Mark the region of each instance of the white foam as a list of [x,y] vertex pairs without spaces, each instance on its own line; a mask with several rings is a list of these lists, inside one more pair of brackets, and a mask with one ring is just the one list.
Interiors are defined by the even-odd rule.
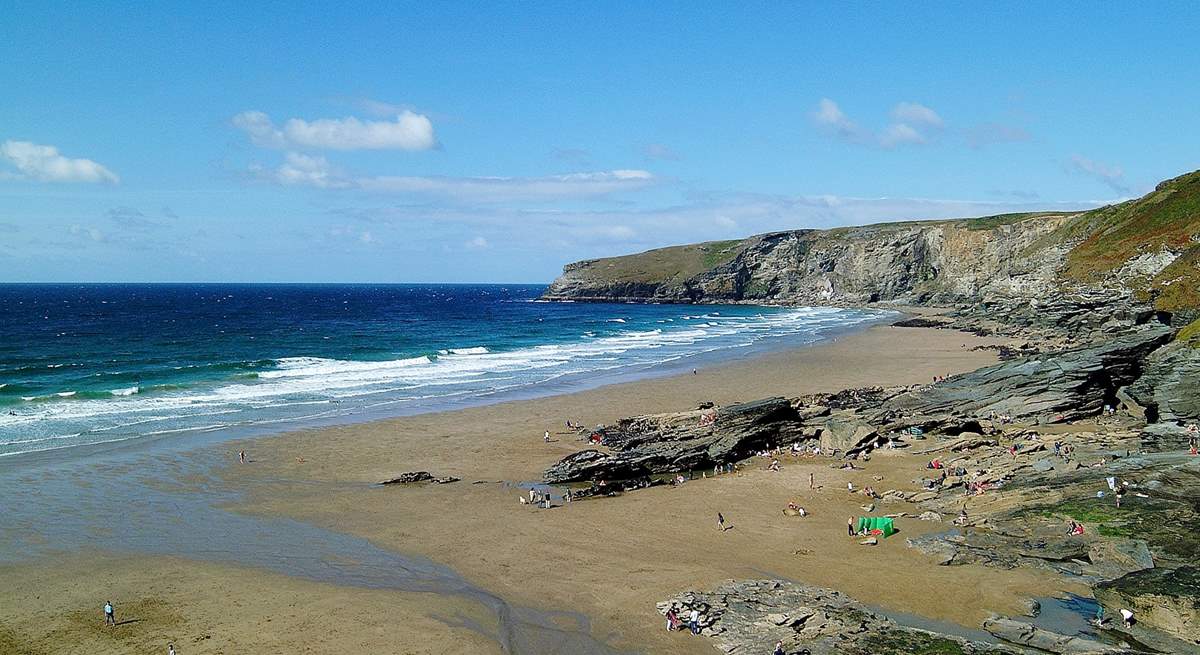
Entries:
[[110,393],[115,396],[128,396],[133,395],[139,393],[139,387],[133,385],[133,387],[117,389],[111,390]]

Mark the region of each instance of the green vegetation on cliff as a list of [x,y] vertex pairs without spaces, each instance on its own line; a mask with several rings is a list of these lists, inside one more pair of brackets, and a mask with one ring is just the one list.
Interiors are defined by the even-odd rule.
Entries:
[[1154,299],[1157,307],[1168,310],[1200,307],[1200,170],[1161,183],[1149,194],[1141,198],[1083,213],[1063,228],[1063,235],[1085,237],[1068,255],[1064,275],[1080,282],[1099,282],[1106,276],[1120,269],[1130,260],[1141,255],[1154,255],[1165,250],[1182,254],[1176,261],[1151,278],[1143,281],[1136,290]]
[[676,281],[689,278],[731,261],[743,248],[745,240],[727,240],[661,248],[631,255],[598,259],[588,263],[595,274],[602,275],[607,281],[618,282],[654,283]]
[[819,230],[785,231],[736,240],[667,247],[632,255],[599,259],[568,266],[545,295],[557,299],[641,299],[671,302],[774,301],[796,303],[858,303],[885,300],[939,303],[970,302],[991,294],[1023,294],[1039,299],[1081,287],[1128,290],[1142,301],[1190,319],[1200,315],[1200,170],[1164,182],[1142,198],[1086,211],[1018,213],[964,219],[911,221]]

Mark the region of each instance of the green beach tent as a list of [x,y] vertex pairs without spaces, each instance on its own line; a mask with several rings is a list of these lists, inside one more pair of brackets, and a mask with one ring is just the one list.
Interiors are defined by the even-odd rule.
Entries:
[[870,532],[874,530],[881,530],[883,537],[888,537],[896,532],[892,518],[884,517],[859,517],[856,526],[856,532]]

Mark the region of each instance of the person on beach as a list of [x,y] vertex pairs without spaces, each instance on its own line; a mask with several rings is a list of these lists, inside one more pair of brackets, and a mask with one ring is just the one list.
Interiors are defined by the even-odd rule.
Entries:
[[853,537],[855,536],[854,523],[854,517],[849,517],[847,521],[848,531],[848,536]]
[[172,643],[168,643],[168,655],[176,655],[176,652],[174,648]]
[[1122,617],[1122,623],[1125,628],[1132,628],[1134,621],[1134,613],[1126,608],[1123,608],[1119,610]]
[[114,627],[116,626],[114,608],[111,601],[106,601],[103,609],[105,617],[105,625]]
[[243,464],[246,463],[246,455],[244,450],[240,450],[239,453],[239,462]]
[[678,616],[673,607],[666,612],[666,629],[668,632],[672,632],[676,630],[679,622]]
[[786,655],[782,641],[777,641],[777,642],[773,651],[773,655]]
[[815,483],[815,477],[813,471],[808,474],[809,490],[816,490]]
[[544,442],[546,443],[550,443],[550,434],[548,430],[547,429],[544,433]]
[[692,635],[698,635],[700,631],[699,620],[699,614],[698,610],[693,608],[690,613],[689,618],[689,627]]
[[723,517],[722,513],[718,512],[717,519],[719,529],[723,532],[726,530],[725,518]]

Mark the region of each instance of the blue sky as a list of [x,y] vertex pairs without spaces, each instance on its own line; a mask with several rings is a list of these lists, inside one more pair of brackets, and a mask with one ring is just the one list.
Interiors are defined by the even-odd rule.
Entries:
[[1200,54],[1195,35],[1200,6],[1192,3],[1141,5],[924,3],[919,7],[800,3],[436,3],[359,8],[297,3],[94,4],[6,3],[0,36],[0,281],[549,281],[566,262],[683,242],[729,238],[780,229],[1087,206],[1144,193],[1159,181],[1200,167]]

